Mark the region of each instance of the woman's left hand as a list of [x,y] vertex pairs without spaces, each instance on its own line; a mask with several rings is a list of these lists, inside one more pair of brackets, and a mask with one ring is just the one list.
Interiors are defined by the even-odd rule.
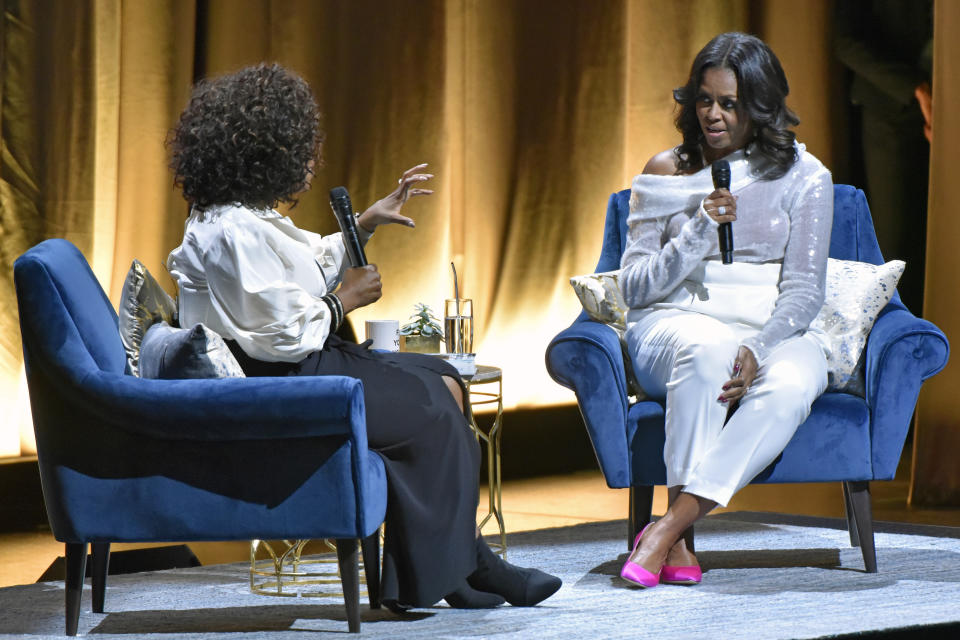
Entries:
[[412,197],[432,194],[434,190],[421,188],[413,186],[432,178],[433,174],[421,172],[428,164],[422,163],[409,169],[403,173],[395,190],[385,197],[377,201],[358,217],[358,223],[366,230],[372,232],[376,226],[387,224],[400,224],[410,227],[415,227],[415,223],[411,218],[401,215],[400,211],[405,202]]
[[753,352],[745,346],[740,346],[737,357],[734,364],[733,375],[723,386],[723,390],[717,401],[725,403],[738,401],[744,396],[756,377],[758,366]]

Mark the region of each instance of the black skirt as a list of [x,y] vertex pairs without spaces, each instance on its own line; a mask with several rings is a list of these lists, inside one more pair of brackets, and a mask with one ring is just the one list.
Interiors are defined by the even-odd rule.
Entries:
[[321,350],[295,364],[252,360],[232,341],[227,342],[247,376],[342,375],[358,378],[363,382],[369,447],[383,458],[388,482],[388,493],[381,582],[382,599],[416,607],[430,606],[459,587],[475,567],[475,522],[478,497],[480,450],[476,437],[440,376],[448,376],[458,381],[464,393],[465,410],[469,412],[468,393],[455,368],[437,357],[412,353],[379,353],[331,334]]

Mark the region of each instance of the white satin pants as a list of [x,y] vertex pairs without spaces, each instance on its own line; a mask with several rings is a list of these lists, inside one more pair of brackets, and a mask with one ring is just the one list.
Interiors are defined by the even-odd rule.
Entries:
[[650,396],[666,400],[665,428],[666,440],[664,453],[668,487],[682,486],[686,492],[726,505],[735,492],[747,484],[781,453],[799,426],[808,416],[812,404],[827,387],[827,364],[821,343],[810,334],[788,339],[773,349],[759,368],[757,377],[726,424],[728,405],[718,401],[724,383],[731,378],[734,362],[742,340],[757,330],[744,324],[726,323],[704,314],[678,309],[655,309],[634,316],[624,336],[638,382]]

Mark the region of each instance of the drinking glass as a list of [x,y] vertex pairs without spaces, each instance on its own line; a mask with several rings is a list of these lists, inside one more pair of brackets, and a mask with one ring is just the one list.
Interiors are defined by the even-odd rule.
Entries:
[[473,320],[472,299],[445,299],[445,325],[444,329],[446,353],[473,353]]

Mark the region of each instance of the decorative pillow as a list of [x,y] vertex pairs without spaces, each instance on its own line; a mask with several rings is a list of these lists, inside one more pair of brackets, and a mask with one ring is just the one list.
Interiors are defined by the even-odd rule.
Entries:
[[628,310],[619,287],[618,279],[620,270],[594,273],[571,277],[570,282],[588,316],[592,319],[606,324],[615,330],[620,338],[624,360],[627,385],[631,395],[637,396],[638,401],[647,397],[633,372],[632,359],[627,352],[623,338],[626,328],[625,315]]
[[[827,359],[828,369],[828,390],[844,392],[864,396],[865,390],[862,356],[868,335],[879,313],[890,300],[905,266],[904,262],[896,260],[880,265],[829,258],[827,267],[824,305],[818,315],[811,323],[811,329],[825,333],[832,352]],[[618,281],[620,271],[616,270],[572,277],[570,281],[584,309],[590,318],[612,327],[622,339],[625,330],[627,306],[622,297]],[[635,381],[628,380],[635,391],[641,391]],[[624,358],[629,365],[630,358]]]
[[829,389],[865,396],[865,385],[863,369],[863,353],[867,338],[879,312],[889,303],[905,267],[904,261],[894,260],[881,265],[852,261],[829,259],[827,268],[825,300],[820,312],[811,324],[811,329],[823,331],[827,336],[832,349],[828,359]]
[[140,375],[144,378],[178,379],[201,378],[245,377],[243,371],[220,335],[199,323],[188,329],[175,328],[162,321],[152,325],[148,330],[142,342],[140,354]]
[[138,375],[141,346],[144,337],[150,326],[159,321],[164,321],[171,325],[176,325],[177,306],[175,302],[157,282],[141,262],[135,259],[132,264],[123,284],[118,314],[119,319],[118,326],[121,339],[126,352],[129,372],[134,375]]
[[571,277],[570,281],[585,311],[591,319],[610,325],[622,336],[626,328],[625,323],[625,315],[628,310],[621,293],[618,281],[620,270],[601,272]]

